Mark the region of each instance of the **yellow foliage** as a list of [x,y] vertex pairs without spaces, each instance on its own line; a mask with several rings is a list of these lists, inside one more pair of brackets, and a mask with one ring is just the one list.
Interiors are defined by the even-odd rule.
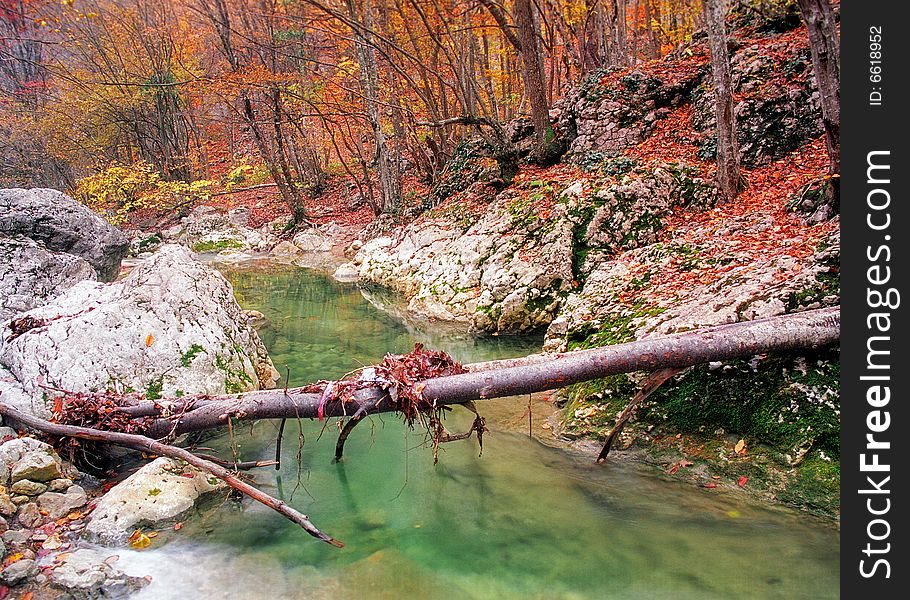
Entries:
[[161,212],[175,209],[184,204],[208,199],[213,183],[207,179],[190,182],[163,180],[153,165],[143,161],[138,161],[130,166],[115,164],[93,175],[80,179],[77,183],[74,193],[77,199],[115,224],[122,223],[132,211],[144,208],[150,208]]

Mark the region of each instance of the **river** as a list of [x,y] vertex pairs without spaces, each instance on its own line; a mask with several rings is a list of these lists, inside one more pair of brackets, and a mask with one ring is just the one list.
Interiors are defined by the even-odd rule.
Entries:
[[[489,426],[481,456],[475,439],[443,445],[436,467],[422,431],[410,431],[392,414],[361,423],[348,440],[344,462],[332,464],[337,427],[314,421],[286,423],[281,470],[261,469],[254,474],[259,486],[308,514],[316,525],[348,545],[340,550],[317,541],[270,510],[250,502],[226,501],[190,519],[179,532],[162,532],[151,550],[121,552],[119,569],[154,579],[136,600],[197,598],[292,599],[314,598],[379,599],[633,599],[836,598],[839,594],[839,533],[830,524],[791,510],[757,504],[739,490],[703,489],[662,476],[650,467],[620,460],[594,466],[590,458],[554,443],[545,428],[546,401],[536,397],[531,411],[533,438],[528,435],[528,398],[510,398],[477,403]],[[263,312],[268,322],[260,331],[278,370],[290,374],[290,385],[336,377],[381,359],[384,353],[409,351],[416,341],[447,351],[463,362],[524,355],[539,350],[540,338],[479,338],[406,325],[367,301],[356,285],[340,284],[310,270],[276,268],[222,268],[242,306]],[[277,424],[265,421],[237,432],[235,441],[243,460],[273,458]],[[466,427],[472,417],[457,407],[446,423],[453,432]],[[223,435],[205,443],[226,451],[231,442]]]

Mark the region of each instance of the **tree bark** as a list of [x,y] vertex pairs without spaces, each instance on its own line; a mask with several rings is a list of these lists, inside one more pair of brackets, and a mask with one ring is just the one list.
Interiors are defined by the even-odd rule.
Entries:
[[383,131],[379,103],[379,77],[372,37],[372,7],[369,0],[365,2],[362,19],[358,14],[354,0],[346,0],[350,19],[356,26],[352,27],[361,73],[361,81],[363,88],[365,113],[373,133],[375,148],[375,160],[379,179],[381,198],[381,213],[393,213],[397,211],[401,195],[398,168],[398,162],[392,155],[387,138]]
[[799,9],[807,27],[814,73],[821,100],[821,108],[829,159],[829,174],[833,176],[840,174],[840,82],[839,37],[837,27],[831,6],[827,0],[798,0]]
[[[838,343],[840,326],[839,306],[716,327],[565,354],[541,355],[469,365],[468,373],[421,380],[411,385],[408,396],[422,399],[416,409],[429,413],[429,426],[434,428],[434,453],[439,442],[463,439],[476,432],[481,445],[485,421],[478,415],[469,431],[459,435],[446,434],[434,412],[446,404],[463,404],[476,413],[472,400],[530,393],[564,387],[570,384],[624,372],[657,371],[637,396],[642,398],[681,368],[708,361],[744,358],[760,352],[791,351]],[[331,397],[331,381],[319,392],[314,387],[259,391],[236,395],[186,397],[124,406],[119,409],[133,418],[152,417],[153,421],[142,435],[53,423],[21,412],[0,400],[0,414],[21,424],[55,436],[91,440],[181,459],[224,480],[228,485],[279,512],[314,537],[340,548],[344,544],[320,531],[301,512],[240,480],[235,473],[212,459],[163,442],[184,433],[230,424],[234,419],[350,417],[336,445],[336,460],[341,457],[345,438],[363,417],[373,413],[399,411],[398,399],[405,396],[396,382],[386,381],[356,390],[348,400]],[[170,418],[161,417],[166,406]],[[609,450],[609,437],[601,456]]]
[[[475,400],[520,395],[565,387],[580,382],[622,373],[685,367],[710,361],[750,357],[758,353],[793,351],[838,343],[840,327],[839,306],[726,325],[660,337],[653,337],[618,345],[560,354],[540,355],[467,365],[468,373],[430,379],[421,382],[422,395],[428,406],[460,404]],[[171,400],[170,413],[179,416],[156,419],[147,434],[156,439],[226,425],[229,418],[239,420],[271,418],[318,418],[323,393],[306,388],[293,388],[285,390],[265,390],[224,396],[179,398]],[[364,414],[396,411],[399,407],[384,388],[378,386],[355,391],[353,403],[333,399],[323,404],[323,417],[348,417],[360,411]],[[124,410],[133,416],[157,416],[159,404],[148,402]]]
[[542,159],[546,153],[547,138],[551,135],[550,120],[550,108],[547,102],[547,91],[544,74],[543,59],[537,37],[537,28],[534,23],[534,6],[530,0],[515,0],[515,26],[518,31],[518,38],[521,42],[521,62],[525,85],[525,92],[528,96],[528,101],[531,105],[531,119],[534,123],[534,137],[537,147],[534,153],[538,159]]
[[725,202],[735,199],[739,192],[740,176],[739,152],[736,136],[736,125],[734,111],[733,86],[725,25],[726,10],[724,0],[704,0],[703,6],[707,27],[710,47],[713,78],[715,89],[715,113],[717,124],[717,183]]
[[284,502],[273,497],[240,480],[235,473],[209,459],[198,456],[184,449],[159,442],[146,436],[52,423],[34,416],[23,413],[4,402],[0,402],[0,415],[14,420],[19,423],[54,436],[76,438],[117,445],[152,454],[166,456],[184,461],[191,465],[214,475],[236,490],[271,508],[298,525],[314,537],[339,548],[344,547],[343,543],[322,532],[309,521],[308,517]]

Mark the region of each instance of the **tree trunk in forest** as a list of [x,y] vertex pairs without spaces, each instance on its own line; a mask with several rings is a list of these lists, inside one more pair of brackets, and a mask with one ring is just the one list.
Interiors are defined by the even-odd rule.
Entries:
[[365,2],[362,19],[358,14],[354,0],[346,0],[351,21],[355,24],[351,29],[354,35],[364,94],[364,106],[368,121],[373,133],[375,148],[374,158],[379,178],[381,201],[381,212],[389,214],[396,212],[398,208],[401,194],[397,160],[393,157],[386,137],[383,131],[379,103],[379,79],[375,53],[372,43],[372,7],[369,0]]
[[840,148],[840,80],[839,35],[832,8],[827,0],[798,0],[799,9],[807,27],[814,74],[820,96],[823,122],[829,159],[829,173],[832,177],[831,191],[833,195],[832,201],[837,203],[839,198]]
[[[661,337],[653,337],[618,345],[554,355],[533,355],[528,357],[467,365],[468,373],[428,379],[421,383],[422,396],[429,405],[438,406],[557,389],[580,382],[622,373],[684,367],[711,361],[748,357],[763,352],[784,352],[833,344],[838,341],[840,327],[839,306],[709,328]],[[355,391],[355,405],[337,400],[324,401],[324,391],[306,391],[305,387],[282,390],[267,390],[215,397],[189,397],[170,400],[168,404],[176,417],[158,419],[147,434],[151,437],[181,434],[225,425],[228,419],[315,418],[321,413],[324,417],[350,416],[360,408],[367,414],[396,411],[399,406],[380,385]],[[134,417],[159,415],[159,409],[150,401],[123,410]]]
[[513,8],[514,18],[514,30],[508,23],[500,7],[490,0],[481,0],[496,21],[505,36],[520,53],[522,62],[522,71],[525,93],[530,105],[535,137],[535,147],[531,158],[539,162],[547,162],[548,158],[547,146],[552,139],[552,129],[550,124],[545,72],[534,13],[535,8],[531,0],[515,0]]
[[703,5],[711,53],[711,61],[716,100],[715,113],[717,124],[717,183],[725,202],[735,199],[739,192],[740,184],[740,168],[734,109],[733,88],[725,25],[726,10],[724,0],[704,0]]

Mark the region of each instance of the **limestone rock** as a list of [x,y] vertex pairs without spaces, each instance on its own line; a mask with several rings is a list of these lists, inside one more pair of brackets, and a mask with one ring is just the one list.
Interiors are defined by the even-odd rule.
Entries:
[[231,286],[219,273],[193,259],[187,249],[167,244],[147,261],[136,267],[124,280],[111,284],[81,282],[47,305],[26,313],[38,322],[48,323],[14,337],[0,331],[0,363],[12,374],[29,400],[24,406],[12,398],[8,400],[22,410],[45,417],[50,413],[39,382],[64,389],[84,392],[114,388],[142,390],[150,394],[202,393],[219,394],[273,387],[278,376],[261,341],[234,298]]
[[[587,279],[581,292],[570,295],[564,304],[559,317],[552,322],[547,332],[544,350],[565,351],[570,340],[581,341],[595,333],[615,342],[686,331],[697,328],[772,316],[806,308],[805,302],[815,303],[815,307],[838,304],[840,298],[836,289],[826,291],[827,282],[836,274],[839,262],[839,235],[831,233],[815,254],[799,259],[785,254],[775,255],[758,262],[750,249],[724,239],[724,232],[701,233],[697,237],[710,241],[713,253],[711,261],[701,259],[702,247],[673,240],[640,248],[624,253],[621,259],[598,263]],[[654,274],[669,270],[671,263],[684,260],[691,272],[710,271],[718,261],[728,266],[723,272],[702,278],[690,277],[691,285],[676,289],[670,297],[652,296],[640,283],[650,277],[645,272],[630,273],[630,265],[648,265],[647,271]],[[757,235],[767,223],[762,215],[752,215],[750,223],[736,223],[738,235]],[[624,295],[638,298],[637,308],[621,307],[610,300]]]
[[48,513],[48,518],[55,520],[60,518],[85,505],[88,501],[87,495],[81,486],[73,485],[68,488],[66,493],[52,492],[46,492],[37,497],[38,507]]
[[166,232],[165,239],[178,242],[197,252],[219,252],[225,250],[241,251],[245,250],[262,251],[268,246],[269,241],[261,232],[247,228],[248,214],[235,209],[226,213],[212,206],[199,206],[183,219],[179,230]]
[[3,258],[0,262],[0,321],[42,305],[49,299],[61,293],[81,281],[96,279],[95,271],[91,264],[79,257],[66,253],[49,251],[40,243],[25,237],[5,237],[0,234],[0,254]]
[[505,193],[493,203],[476,223],[466,230],[443,220],[418,221],[394,232],[394,236],[377,237],[366,243],[351,262],[359,267],[360,281],[376,283],[398,291],[408,300],[408,311],[425,319],[453,322],[479,331],[506,332],[528,331],[549,324],[558,308],[562,294],[570,288],[572,279],[572,225],[563,205],[557,205],[549,219],[538,219],[531,208]]
[[30,480],[33,482],[45,482],[62,477],[63,473],[61,462],[55,453],[43,452],[29,452],[22,457],[13,467],[11,473],[11,479],[14,485],[23,480]]
[[114,599],[125,598],[150,582],[144,578],[128,576],[108,564],[111,560],[94,549],[83,548],[67,554],[55,567],[50,576],[51,585],[66,591],[71,600],[88,600],[98,598],[110,598]]
[[20,507],[17,517],[18,521],[26,528],[31,529],[39,525],[43,521],[43,517],[39,511],[38,506],[33,502],[27,502]]
[[17,510],[16,506],[12,501],[10,497],[7,493],[0,493],[0,515],[8,517],[14,515]]
[[73,485],[73,480],[66,478],[62,478],[58,479],[55,479],[49,482],[48,486],[48,490],[54,492],[59,492],[66,491],[69,487]]
[[35,560],[27,559],[22,559],[7,566],[0,574],[0,579],[9,586],[14,586],[28,578],[33,577],[38,574],[39,568]]
[[333,276],[337,281],[346,283],[351,282],[355,282],[359,280],[359,267],[350,262],[340,265],[334,272]]
[[47,484],[29,480],[28,478],[14,482],[10,489],[13,494],[21,494],[31,496],[36,496],[45,492],[48,488]]
[[51,251],[64,252],[83,258],[92,265],[101,280],[112,281],[119,274],[120,262],[128,250],[129,240],[125,235],[84,206],[58,190],[40,189],[12,189],[0,190],[0,234],[9,236],[20,235],[42,243]]
[[297,247],[294,243],[286,240],[282,240],[271,249],[270,254],[273,256],[285,257],[290,256],[296,256],[302,253],[301,249]]
[[[33,459],[33,464],[42,464],[50,471],[61,470],[59,459],[51,446],[34,438],[24,437],[10,440],[0,444],[0,485],[10,486],[13,471],[18,468],[20,461],[29,457],[40,457]],[[31,479],[31,477],[19,477],[19,479]],[[23,473],[20,468],[19,473]]]
[[224,489],[227,485],[212,476],[168,458],[161,457],[146,465],[128,478],[114,487],[98,501],[86,530],[88,534],[109,542],[123,541],[135,528],[155,526],[159,523],[178,519],[193,508],[199,499],[208,494]]
[[[0,445],[8,441],[18,438],[18,434],[15,430],[9,427],[0,427]],[[0,388],[1,391],[4,388]]]

